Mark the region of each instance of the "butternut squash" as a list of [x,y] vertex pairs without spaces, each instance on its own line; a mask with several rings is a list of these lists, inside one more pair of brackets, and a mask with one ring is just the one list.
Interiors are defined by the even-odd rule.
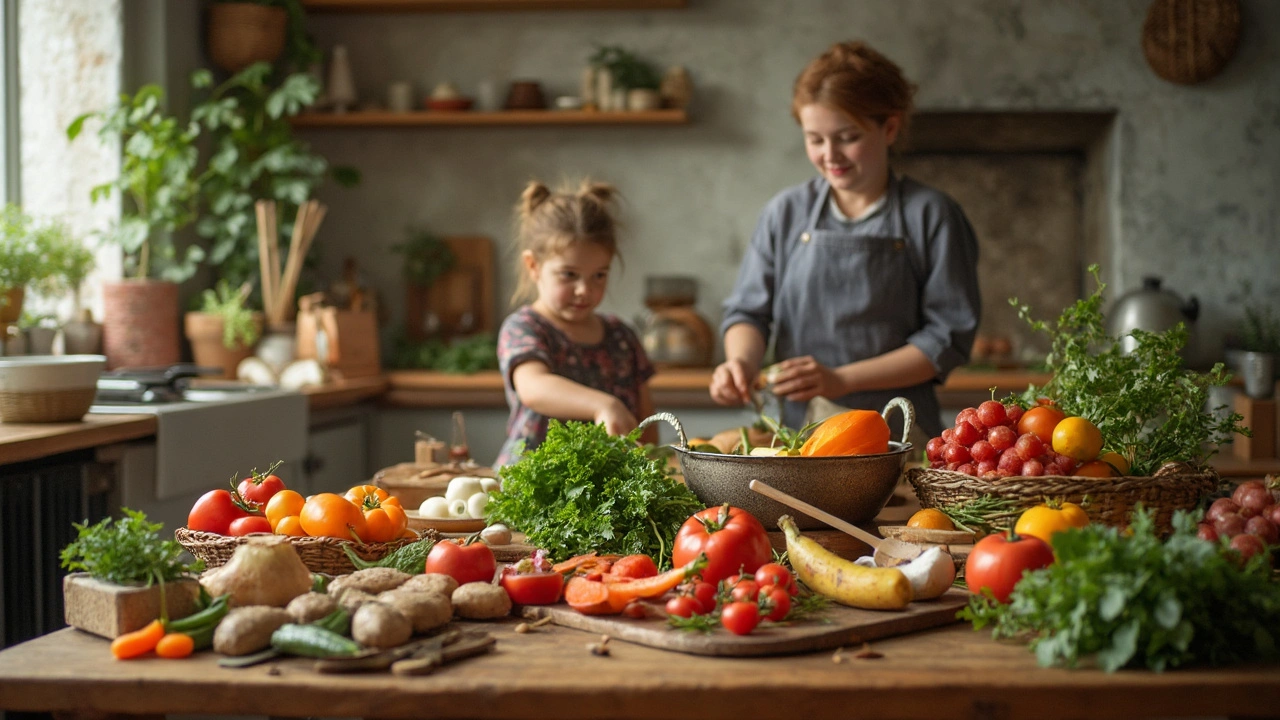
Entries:
[[814,457],[876,454],[887,452],[890,433],[889,425],[878,412],[867,410],[851,410],[829,418],[816,429],[801,448],[801,455]]

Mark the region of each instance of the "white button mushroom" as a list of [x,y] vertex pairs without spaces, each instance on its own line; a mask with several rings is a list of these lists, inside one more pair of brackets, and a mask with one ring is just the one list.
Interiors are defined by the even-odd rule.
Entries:
[[484,492],[480,492],[472,495],[467,501],[467,512],[470,517],[475,518],[484,518],[486,515],[486,509],[489,499],[488,493]]

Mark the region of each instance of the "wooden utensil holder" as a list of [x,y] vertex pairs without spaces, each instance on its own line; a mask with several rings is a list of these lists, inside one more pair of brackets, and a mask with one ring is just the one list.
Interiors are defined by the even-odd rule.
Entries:
[[329,369],[347,378],[372,376],[381,373],[377,320],[374,312],[365,310],[344,310],[322,305],[318,296],[307,296],[300,300],[297,321],[297,356],[302,359],[313,358]]

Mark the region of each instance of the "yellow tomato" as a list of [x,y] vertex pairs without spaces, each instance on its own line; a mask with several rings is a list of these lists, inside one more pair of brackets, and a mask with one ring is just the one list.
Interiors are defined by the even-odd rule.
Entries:
[[306,500],[297,491],[285,489],[276,493],[269,499],[265,509],[265,515],[274,531],[282,518],[299,515]]
[[940,510],[930,508],[920,510],[911,516],[907,523],[908,527],[924,529],[951,530],[955,530],[955,526],[952,520]]
[[295,515],[290,515],[282,518],[275,524],[274,529],[275,534],[303,537],[307,535],[302,528],[299,516]]
[[1094,460],[1082,464],[1075,469],[1071,476],[1080,477],[1108,478],[1116,476],[1116,470],[1109,464],[1100,460]]
[[1103,454],[1098,460],[1112,467],[1118,476],[1126,476],[1129,472],[1130,466],[1126,458],[1119,453],[1112,451]]
[[1055,452],[1072,458],[1079,462],[1083,462],[1095,459],[1102,448],[1103,438],[1098,428],[1085,418],[1077,417],[1067,417],[1060,421],[1054,428],[1052,436],[1052,447]]
[[1053,506],[1042,504],[1027,510],[1019,517],[1014,529],[1015,534],[1033,536],[1051,544],[1051,539],[1053,535],[1069,528],[1082,528],[1089,524],[1089,518],[1081,506],[1068,502],[1062,502]]

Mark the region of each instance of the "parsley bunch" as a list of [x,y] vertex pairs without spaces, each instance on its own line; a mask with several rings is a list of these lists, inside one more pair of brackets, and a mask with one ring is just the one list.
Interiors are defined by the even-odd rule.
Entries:
[[595,551],[601,554],[648,554],[661,566],[669,566],[674,536],[686,519],[705,507],[688,488],[670,478],[662,463],[649,458],[637,443],[639,429],[626,436],[609,436],[603,425],[572,421],[564,423],[551,419],[545,441],[514,464],[501,468],[502,490],[492,493],[487,508],[490,522],[500,522],[525,532],[529,542],[559,559]]
[[1116,451],[1128,460],[1132,476],[1150,476],[1165,463],[1174,461],[1200,465],[1217,450],[1217,445],[1230,442],[1234,433],[1249,435],[1249,430],[1237,424],[1244,418],[1221,407],[1213,412],[1205,411],[1210,387],[1225,385],[1231,376],[1220,362],[1204,374],[1184,368],[1180,352],[1189,335],[1182,324],[1161,333],[1133,330],[1136,349],[1126,356],[1118,340],[1106,332],[1102,310],[1104,285],[1099,278],[1097,264],[1089,267],[1098,287],[1090,296],[1067,307],[1053,326],[1031,318],[1029,307],[1012,298],[1010,302],[1033,329],[1049,335],[1053,345],[1046,362],[1054,377],[1041,388],[1032,387],[1015,399],[1025,407],[1034,407],[1039,397],[1050,397],[1065,413],[1085,418],[1098,427],[1104,437],[1104,451]]
[[199,563],[189,565],[179,560],[184,548],[173,539],[163,540],[158,536],[163,524],[148,522],[144,513],[124,508],[125,517],[114,520],[107,518],[92,526],[77,523],[72,525],[78,532],[77,539],[65,547],[60,554],[62,568],[72,571],[84,570],[96,579],[117,584],[162,582],[176,580],[184,574],[199,569]]
[[985,596],[974,596],[961,614],[979,629],[990,624],[995,637],[1014,637],[1028,632],[1035,635],[1031,645],[1041,666],[1062,663],[1073,668],[1086,655],[1094,655],[1099,666],[1109,672],[1123,667],[1143,665],[1157,671],[1190,663],[1215,665],[1280,658],[1280,584],[1272,579],[1267,554],[1259,553],[1241,567],[1238,555],[1219,545],[1195,537],[1199,513],[1174,512],[1174,534],[1163,543],[1156,533],[1152,512],[1139,508],[1133,515],[1131,537],[1118,528],[1095,525],[1054,534],[1055,565],[1025,574],[1004,606]]

